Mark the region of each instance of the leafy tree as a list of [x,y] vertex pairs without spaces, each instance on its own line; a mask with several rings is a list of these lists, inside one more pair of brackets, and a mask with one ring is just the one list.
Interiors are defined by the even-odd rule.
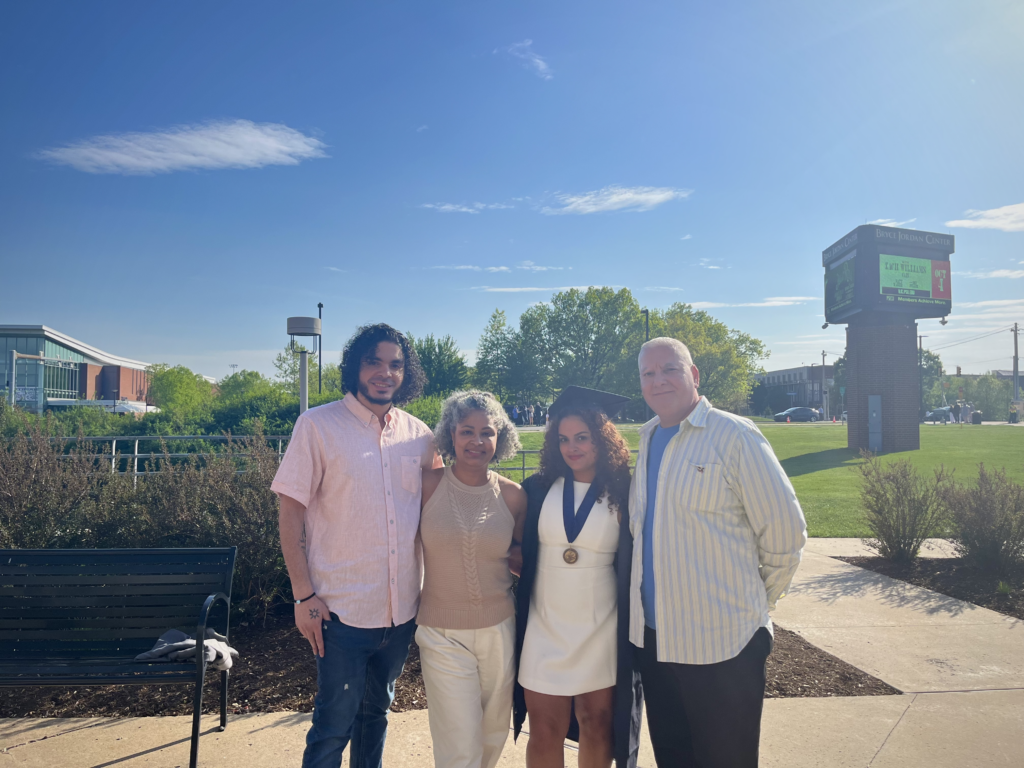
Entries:
[[150,379],[149,388],[150,397],[154,404],[180,420],[191,418],[209,409],[213,399],[213,386],[200,375],[193,372],[185,366],[169,366],[165,364],[154,364],[148,370]]
[[437,339],[431,334],[416,340],[410,333],[408,336],[418,356],[428,380],[423,395],[427,397],[434,395],[444,395],[464,387],[468,379],[468,369],[464,358],[453,338],[449,334]]
[[[554,294],[549,307],[543,308],[547,346],[552,364],[552,385],[556,390],[572,385],[602,389],[623,388],[629,377],[627,359],[635,353],[643,328],[640,307],[628,289],[614,290],[604,287],[584,290],[574,289]],[[638,380],[634,369],[632,379]]]
[[518,329],[509,325],[503,311],[497,310],[493,313],[478,344],[478,355],[474,373],[474,385],[492,391],[503,401],[514,400],[524,404],[545,396],[548,392],[549,366],[546,345],[544,308],[537,306],[529,309],[521,315]]
[[217,384],[220,396],[226,400],[232,400],[250,396],[254,393],[277,387],[278,385],[258,372],[244,369],[224,378]]

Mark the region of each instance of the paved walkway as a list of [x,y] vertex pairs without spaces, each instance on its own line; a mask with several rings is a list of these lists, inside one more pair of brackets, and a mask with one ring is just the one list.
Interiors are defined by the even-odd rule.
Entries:
[[[828,557],[866,554],[861,541],[812,539],[789,596],[782,600],[775,620],[826,650],[904,691],[904,695],[851,698],[779,699],[765,701],[761,765],[770,768],[813,768],[836,766],[856,768],[953,768],[1021,765],[1024,748],[1024,623],[987,610],[857,568]],[[8,765],[44,768],[169,768],[188,765],[190,717],[120,719],[0,719],[0,768]],[[216,717],[205,718],[199,764],[219,768],[275,768],[298,765],[310,716],[296,713],[232,716],[226,733],[216,731]],[[426,711],[394,715],[384,762],[390,768],[433,766]],[[525,738],[516,744],[509,742],[499,764],[504,768],[525,766]],[[653,754],[645,734],[640,757],[640,768],[654,768]],[[925,555],[950,556],[948,543],[930,542]],[[566,766],[576,768],[576,752],[566,749]]]

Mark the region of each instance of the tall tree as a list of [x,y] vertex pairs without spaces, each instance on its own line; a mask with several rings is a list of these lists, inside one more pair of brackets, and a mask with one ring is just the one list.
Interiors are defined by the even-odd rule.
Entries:
[[149,395],[155,405],[178,418],[185,419],[192,417],[210,406],[213,396],[212,385],[200,375],[183,366],[170,366],[166,364],[156,364],[148,367],[149,379]]
[[626,360],[635,353],[636,342],[642,332],[642,317],[639,305],[629,290],[591,287],[584,291],[574,288],[554,295],[544,314],[547,347],[552,361],[552,384],[555,390],[574,385],[603,389],[626,387]]
[[436,339],[433,334],[417,339],[408,334],[409,338],[416,352],[428,380],[423,392],[424,396],[445,395],[465,387],[468,377],[468,370],[464,357],[453,338],[449,334]]
[[476,386],[492,391],[503,401],[525,404],[546,397],[549,391],[549,365],[545,337],[545,307],[537,306],[529,309],[521,315],[518,328],[510,326],[503,311],[495,309],[478,344],[474,381]]

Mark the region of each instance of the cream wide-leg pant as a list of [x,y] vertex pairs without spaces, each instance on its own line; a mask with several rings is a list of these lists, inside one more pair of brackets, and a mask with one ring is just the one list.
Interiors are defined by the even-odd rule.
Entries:
[[514,683],[515,615],[489,628],[470,630],[450,630],[419,626],[416,633],[428,703],[428,716],[436,768],[495,768],[509,733]]

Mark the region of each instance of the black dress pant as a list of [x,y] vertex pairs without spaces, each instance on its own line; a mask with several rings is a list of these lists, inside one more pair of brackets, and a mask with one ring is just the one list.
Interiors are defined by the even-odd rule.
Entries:
[[760,728],[766,677],[766,660],[772,649],[772,637],[767,628],[759,628],[738,656],[722,662],[707,665],[681,664],[658,661],[656,631],[645,626],[644,648],[634,648],[643,686],[649,730],[657,764],[661,768],[757,768]]

